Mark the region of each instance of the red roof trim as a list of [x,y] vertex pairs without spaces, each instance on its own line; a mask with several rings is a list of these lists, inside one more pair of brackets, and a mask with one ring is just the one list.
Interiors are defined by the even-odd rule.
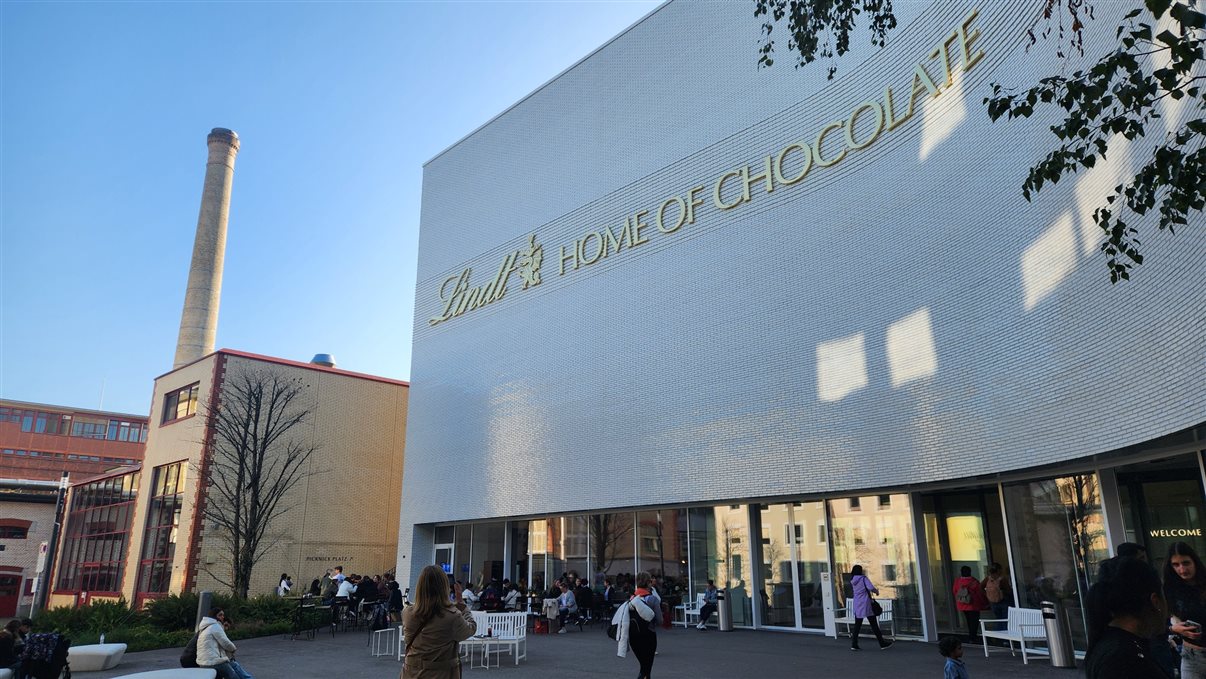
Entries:
[[218,354],[241,357],[271,363],[308,369],[323,372],[379,382],[409,387],[411,383],[407,381],[397,380],[380,376],[327,367],[309,363],[223,348],[178,368],[158,376],[156,380],[160,379],[172,373]]

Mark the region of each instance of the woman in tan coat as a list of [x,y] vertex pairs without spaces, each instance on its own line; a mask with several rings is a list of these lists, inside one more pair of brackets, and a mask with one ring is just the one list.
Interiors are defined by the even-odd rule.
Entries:
[[415,604],[403,611],[403,624],[406,652],[401,677],[405,679],[462,679],[458,648],[459,643],[476,633],[476,623],[463,601],[461,587],[458,582],[450,595],[448,577],[439,566],[429,565],[421,571],[415,589]]

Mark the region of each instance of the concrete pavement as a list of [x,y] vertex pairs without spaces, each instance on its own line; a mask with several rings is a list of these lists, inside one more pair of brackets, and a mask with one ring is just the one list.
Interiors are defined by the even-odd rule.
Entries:
[[[659,631],[659,653],[653,670],[656,679],[764,679],[841,678],[940,679],[944,662],[935,644],[901,641],[888,650],[879,651],[872,640],[864,640],[862,652],[848,651],[848,641],[808,635],[762,631],[706,632],[680,628]],[[400,675],[401,664],[392,657],[370,657],[367,632],[348,632],[335,635],[321,634],[313,641],[269,637],[239,641],[238,658],[257,679],[323,679],[366,678],[394,679]],[[560,635],[529,635],[528,658],[517,667],[503,654],[501,668],[466,669],[465,677],[489,678],[562,679],[618,677],[628,679],[637,673],[636,659],[616,657],[616,643],[607,638],[602,626]],[[1028,666],[1005,652],[997,651],[986,661],[979,647],[967,647],[965,658],[972,678],[1001,677],[1028,679],[1084,676],[1081,671],[1052,669],[1045,658],[1033,658]],[[119,668],[104,672],[75,673],[81,679],[106,679],[140,671],[178,667],[179,648],[128,654]]]

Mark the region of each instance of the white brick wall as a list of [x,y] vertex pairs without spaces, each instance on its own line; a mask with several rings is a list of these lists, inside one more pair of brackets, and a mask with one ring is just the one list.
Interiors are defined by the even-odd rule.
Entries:
[[[758,27],[746,4],[672,2],[426,165],[425,173],[400,557],[424,558],[411,524],[667,503],[826,493],[1024,469],[1116,449],[1206,421],[1206,231],[1201,214],[1175,235],[1149,232],[1142,238],[1147,261],[1128,284],[1110,286],[1090,215],[1094,206],[1149,147],[1116,150],[1106,165],[1063,181],[1027,204],[1019,191],[1028,168],[1051,148],[1048,120],[990,123],[981,103],[993,81],[1017,86],[1062,68],[1051,41],[1023,50],[1034,1],[981,3],[983,61],[909,120],[839,163],[725,213],[711,206],[711,186],[723,172],[749,164],[819,130],[891,84],[903,103],[913,69],[974,7],[961,2],[904,3],[887,49],[872,51],[860,30],[834,81],[825,80],[825,63],[795,70],[783,44],[774,69],[755,69]],[[696,185],[707,185],[696,222],[641,246],[558,276],[559,246]],[[433,327],[440,283],[471,265],[474,285],[487,284],[507,251],[523,248],[533,232],[544,247],[543,283],[526,291],[515,274],[503,299]],[[1119,8],[1102,5],[1085,41],[1089,58],[1110,48]]]

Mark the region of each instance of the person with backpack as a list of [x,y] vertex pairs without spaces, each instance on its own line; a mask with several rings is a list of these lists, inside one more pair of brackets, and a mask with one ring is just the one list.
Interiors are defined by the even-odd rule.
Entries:
[[980,644],[980,611],[988,607],[988,602],[978,580],[972,577],[970,566],[962,566],[960,577],[955,580],[952,589],[957,609],[963,614],[968,628],[968,644]]
[[657,640],[656,627],[661,621],[660,607],[651,605],[651,577],[648,572],[642,571],[636,575],[636,591],[630,599],[619,607],[613,617],[608,632],[609,637],[615,638],[617,642],[617,656],[626,658],[627,652],[631,648],[639,663],[638,679],[651,679],[651,672],[657,649]]
[[851,636],[851,651],[860,651],[859,640],[863,618],[867,619],[881,649],[885,649],[891,646],[894,642],[885,640],[878,623],[878,614],[876,607],[880,605],[872,598],[872,594],[879,594],[879,591],[865,575],[861,564],[855,564],[851,571],[852,603],[851,607],[854,624]]
[[488,612],[496,612],[501,610],[501,606],[503,595],[497,580],[492,580],[488,586],[482,591],[479,598],[480,610]]
[[994,562],[989,567],[988,572],[981,584],[994,619],[1006,619],[1008,614],[1008,608],[1012,599],[1010,595],[1010,588],[1008,579],[1004,577],[1002,566]]

